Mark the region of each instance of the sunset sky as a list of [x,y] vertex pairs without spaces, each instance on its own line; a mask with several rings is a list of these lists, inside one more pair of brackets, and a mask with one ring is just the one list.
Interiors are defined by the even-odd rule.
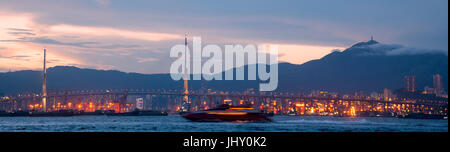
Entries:
[[342,50],[357,42],[369,40],[372,34],[377,40],[383,43],[405,45],[411,47],[431,49],[448,50],[448,0],[346,0],[342,1],[330,0],[245,0],[211,1],[207,0],[58,0],[0,0],[0,72],[23,70],[39,70],[42,66],[42,48],[48,48],[48,61],[50,66],[60,65],[130,72],[147,73],[168,73],[170,66],[169,50],[172,46],[184,43],[184,34],[188,32],[190,36],[201,36],[203,44],[278,44],[280,49],[280,61],[298,64],[320,58],[336,49]]

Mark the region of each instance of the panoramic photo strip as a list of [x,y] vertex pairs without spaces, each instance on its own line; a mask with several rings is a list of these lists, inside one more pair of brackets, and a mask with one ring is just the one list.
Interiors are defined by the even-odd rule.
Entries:
[[[82,134],[84,138],[76,141],[90,143],[101,141],[115,142],[119,139],[130,145],[156,145],[176,151],[218,150],[275,151],[280,147],[295,147],[297,143],[328,140],[335,143],[345,136],[353,136],[351,142],[363,142],[366,137],[375,141],[384,140],[389,143],[415,139],[410,144],[424,145],[419,139],[435,143],[438,137],[448,138],[448,0],[339,0],[228,0],[224,1],[194,0],[0,0],[0,135],[33,141],[41,141],[40,136],[56,136],[50,139],[74,139]],[[406,140],[398,139],[399,134]]]

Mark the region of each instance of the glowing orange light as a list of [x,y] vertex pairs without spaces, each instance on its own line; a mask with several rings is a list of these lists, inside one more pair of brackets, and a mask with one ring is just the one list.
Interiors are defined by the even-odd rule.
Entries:
[[248,108],[240,107],[236,107],[234,108],[230,108],[228,109],[235,110],[253,110],[253,108]]
[[245,115],[248,113],[244,112],[208,112],[207,114],[222,115]]
[[352,116],[356,116],[356,111],[355,107],[352,106],[350,110],[350,115]]

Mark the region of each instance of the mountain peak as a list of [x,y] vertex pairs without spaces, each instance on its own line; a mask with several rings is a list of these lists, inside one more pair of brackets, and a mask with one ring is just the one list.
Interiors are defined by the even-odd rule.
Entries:
[[357,43],[343,51],[345,53],[343,54],[352,55],[360,55],[377,54],[384,54],[385,52],[374,50],[372,46],[379,44],[381,44],[380,43],[374,40],[372,36],[371,38],[372,39],[366,42],[361,42]]
[[353,47],[363,47],[373,45],[378,44],[380,43],[372,39],[370,41],[364,42],[360,42],[352,46]]

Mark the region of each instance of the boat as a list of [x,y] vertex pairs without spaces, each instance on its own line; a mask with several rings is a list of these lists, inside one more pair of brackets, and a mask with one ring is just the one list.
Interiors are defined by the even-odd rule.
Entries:
[[9,115],[9,116],[14,117],[24,117],[29,116],[30,113],[26,111],[14,111],[16,112],[11,112]]
[[420,113],[413,113],[409,114],[404,116],[405,117],[401,117],[399,118],[415,119],[446,119],[444,118],[448,116],[444,115],[430,114]]
[[104,113],[108,116],[166,116],[169,114],[166,112],[155,111],[149,110],[136,110],[131,112],[118,113],[110,112]]
[[89,112],[81,111],[77,112],[75,115],[80,116],[92,116],[105,115],[103,111],[99,110],[97,110],[93,112]]
[[29,116],[29,112],[25,111],[18,111],[12,112],[0,111],[0,117],[24,117]]
[[139,116],[139,112],[137,111],[133,111],[132,112],[128,112],[118,113],[112,112],[104,113],[108,116]]
[[224,104],[215,108],[207,110],[194,112],[190,112],[184,114],[181,116],[191,121],[202,122],[268,122],[272,121],[271,119],[267,117],[264,113],[254,110],[250,105],[242,106],[232,106]]
[[169,114],[166,112],[154,111],[148,110],[144,110],[146,111],[138,111],[140,112],[140,116],[166,116]]
[[73,116],[76,114],[73,111],[69,110],[57,110],[59,111],[43,112],[31,112],[29,116],[34,117],[68,117]]
[[358,111],[356,115],[359,117],[396,117],[397,114],[392,112],[384,112],[368,111],[360,111],[359,113]]
[[1,111],[0,112],[0,117],[6,117],[10,116],[10,113],[9,112]]

